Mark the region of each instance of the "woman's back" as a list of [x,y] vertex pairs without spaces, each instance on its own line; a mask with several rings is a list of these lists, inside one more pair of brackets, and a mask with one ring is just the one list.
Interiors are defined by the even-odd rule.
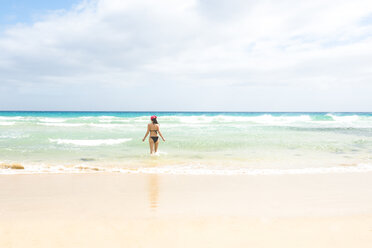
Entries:
[[149,123],[148,125],[150,132],[150,136],[159,136],[157,135],[159,128],[159,124],[157,124]]

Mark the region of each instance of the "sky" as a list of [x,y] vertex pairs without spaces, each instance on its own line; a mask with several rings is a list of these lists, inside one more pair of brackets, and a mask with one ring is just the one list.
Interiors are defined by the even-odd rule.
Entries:
[[133,111],[277,111],[372,112],[372,1],[362,0],[314,0],[310,1],[292,0],[275,1],[263,0],[75,0],[56,1],[38,0],[33,1],[19,0],[8,1],[0,0],[0,110]]
[[32,0],[34,1],[26,0],[0,0],[1,7],[0,10],[0,25],[4,26],[19,23],[29,23],[33,21],[33,20],[37,20],[38,16],[47,14],[50,11],[54,11],[58,10],[69,9],[75,4],[80,3],[76,0],[52,0],[54,1],[46,0]]

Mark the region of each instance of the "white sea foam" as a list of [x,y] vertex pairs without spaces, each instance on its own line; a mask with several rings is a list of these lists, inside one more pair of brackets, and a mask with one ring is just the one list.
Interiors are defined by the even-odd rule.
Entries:
[[354,122],[360,120],[359,116],[355,115],[345,116],[339,116],[332,114],[328,113],[330,114],[326,114],[326,115],[331,117],[334,120],[340,122]]
[[[340,128],[372,128],[372,117],[368,116],[362,116],[354,114],[348,115],[340,115],[328,113],[329,119],[321,119],[317,120],[312,114],[290,115],[260,114],[252,116],[221,114],[213,116],[204,115],[182,116],[163,116],[159,117],[161,123],[169,125],[187,125],[191,127],[219,124],[225,125],[240,125],[255,126],[259,125],[266,126],[278,126],[301,127]],[[121,127],[120,124],[148,123],[150,119],[146,116],[132,117],[100,116],[88,116],[72,118],[61,118],[39,117],[13,117],[3,117],[0,120],[1,125],[13,125],[11,123],[18,120],[27,121],[38,121],[40,125],[61,127],[88,126],[107,128]],[[74,123],[66,122],[73,119]],[[113,126],[106,126],[102,124],[109,124]]]
[[102,172],[132,174],[157,174],[180,175],[223,175],[227,176],[242,175],[256,176],[275,175],[283,175],[328,174],[351,173],[359,173],[372,172],[372,164],[361,164],[354,166],[343,166],[320,168],[320,167],[296,169],[250,169],[246,168],[236,169],[213,169],[198,165],[198,166],[193,165],[187,166],[165,166],[141,168],[108,168],[83,164],[72,166],[59,166],[37,165],[25,165],[23,169],[12,169],[8,168],[4,169],[0,169],[0,174],[31,174],[54,173],[97,173]]
[[345,166],[322,168],[317,168],[287,169],[250,169],[246,168],[236,169],[212,169],[202,166],[169,166],[146,168],[140,168],[136,170],[130,169],[111,169],[111,171],[117,171],[122,173],[135,174],[162,174],[185,175],[285,175],[308,174],[348,173],[357,172],[368,172],[372,171],[372,165],[368,164],[362,164],[360,165],[347,167]]
[[121,124],[99,123],[39,123],[37,124],[45,126],[64,127],[81,127],[85,126],[89,127],[106,128],[118,128],[120,127],[131,126],[127,124]]
[[339,116],[331,114],[327,114],[327,116],[331,117],[330,120],[319,120],[313,119],[311,115],[302,114],[304,115],[293,116],[262,114],[263,115],[251,116],[236,116],[228,115],[206,116],[166,116],[160,117],[168,124],[174,122],[182,124],[190,125],[190,127],[202,125],[200,126],[211,124],[235,125],[258,126],[285,126],[290,127],[335,128],[372,128],[372,117],[367,116],[363,117],[356,115],[349,115]]
[[0,122],[0,126],[10,126],[15,124],[15,122]]
[[[163,122],[173,122],[193,124],[214,123],[243,123],[245,122],[262,124],[267,125],[296,124],[300,125],[306,123],[317,123],[320,125],[332,123],[359,122],[372,122],[372,117],[368,116],[350,115],[338,115],[329,113],[325,115],[332,118],[328,120],[314,120],[312,115],[308,114],[294,115],[283,115],[261,114],[253,116],[249,116],[221,115],[210,116],[206,115],[186,116],[162,116],[158,119]],[[141,120],[147,121],[147,119],[139,119],[138,117],[134,120],[143,121]]]
[[151,156],[163,156],[169,154],[167,152],[163,152],[159,151],[154,154]]
[[18,120],[22,120],[26,117],[18,116],[0,116],[0,120],[12,120],[10,121]]
[[39,118],[39,121],[43,122],[52,123],[59,123],[64,122],[68,120],[67,118]]
[[59,144],[70,144],[78,146],[92,146],[111,145],[115,145],[127,142],[133,139],[129,138],[122,138],[120,139],[104,139],[88,140],[84,140],[64,139],[49,139],[50,142],[53,142]]
[[38,123],[39,125],[48,126],[63,127],[76,127],[83,126],[86,124],[82,123]]
[[0,138],[3,139],[11,139],[26,138],[30,136],[31,135],[26,134],[24,135],[10,134],[6,134],[4,135],[0,135]]
[[150,122],[146,119],[135,119],[134,122],[145,123]]
[[100,119],[99,122],[104,123],[119,122],[128,123],[131,121],[128,119]]
[[88,120],[92,119],[96,119],[98,117],[94,116],[83,116],[75,118],[77,119]]
[[116,119],[121,117],[111,116],[100,116],[97,118],[102,119]]
[[92,120],[100,122],[130,122],[131,120],[134,121],[138,118],[142,118],[140,117],[126,117],[108,116],[82,116],[84,117],[79,117],[75,119],[88,120]]
[[130,126],[132,125],[124,124],[105,124],[107,123],[103,124],[98,124],[90,123],[92,124],[87,124],[92,127],[105,128],[114,128],[123,127]]
[[312,120],[309,115],[291,116],[275,116],[268,114],[262,114],[264,115],[252,116],[236,116],[224,115],[208,116],[204,115],[196,116],[166,116],[160,117],[166,121],[176,121],[182,123],[194,124],[213,123],[241,123],[248,122],[261,124],[272,125],[276,125],[292,123],[299,122],[308,122]]
[[309,115],[291,116],[274,116],[266,114],[264,115],[253,117],[245,117],[250,121],[255,122],[263,124],[284,124],[296,122],[306,122],[311,121],[311,117]]

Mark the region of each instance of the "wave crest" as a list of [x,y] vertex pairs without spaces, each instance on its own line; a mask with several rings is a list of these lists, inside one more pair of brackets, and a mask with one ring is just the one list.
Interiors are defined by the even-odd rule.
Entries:
[[105,139],[87,140],[83,140],[63,139],[49,139],[49,141],[54,143],[61,144],[67,144],[79,146],[92,146],[111,145],[115,145],[124,143],[133,140],[130,138],[122,138],[120,139]]

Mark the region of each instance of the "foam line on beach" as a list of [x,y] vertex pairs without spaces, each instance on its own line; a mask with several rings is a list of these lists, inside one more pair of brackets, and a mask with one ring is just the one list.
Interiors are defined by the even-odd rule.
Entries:
[[165,166],[141,168],[107,168],[103,167],[86,165],[84,164],[72,166],[56,166],[40,165],[0,164],[0,174],[41,174],[56,173],[60,174],[79,173],[97,173],[101,172],[112,173],[137,174],[153,174],[176,175],[224,175],[228,176],[239,175],[249,175],[253,176],[266,175],[290,175],[313,174],[327,174],[350,173],[357,173],[372,172],[372,164],[361,164],[353,166],[337,166],[325,168],[316,167],[312,168],[292,169],[250,169],[246,168],[242,169],[212,169],[201,166]]
[[[210,169],[205,167],[183,166],[170,166],[147,168],[140,168],[135,170],[119,169],[118,172],[127,173],[150,174],[163,174],[186,175],[285,175],[308,174],[316,174],[339,173],[366,172],[372,171],[372,165],[368,164],[361,164],[361,165],[346,167],[348,166],[343,166],[324,168],[314,168],[292,169],[250,169],[246,168],[238,169]],[[115,169],[112,171],[116,171]]]

